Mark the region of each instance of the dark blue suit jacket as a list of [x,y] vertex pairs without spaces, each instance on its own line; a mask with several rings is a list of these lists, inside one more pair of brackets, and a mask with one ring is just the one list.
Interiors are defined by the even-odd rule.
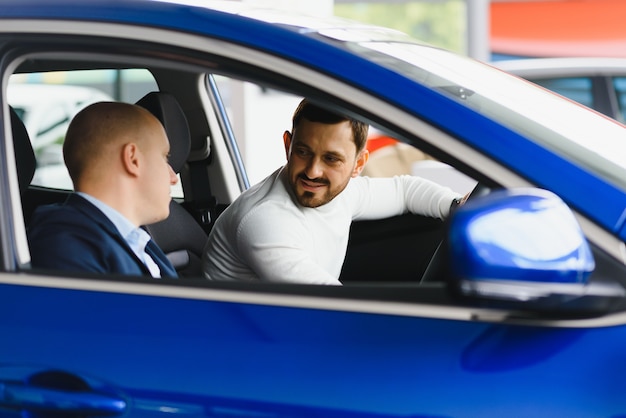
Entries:
[[[132,275],[150,275],[148,268],[134,253],[112,223],[99,209],[77,194],[71,194],[63,204],[41,206],[35,211],[27,231],[30,250],[32,267],[77,272],[87,272]],[[163,252],[154,242],[150,241],[145,250],[150,254],[161,270],[161,277],[177,277],[175,270]]]

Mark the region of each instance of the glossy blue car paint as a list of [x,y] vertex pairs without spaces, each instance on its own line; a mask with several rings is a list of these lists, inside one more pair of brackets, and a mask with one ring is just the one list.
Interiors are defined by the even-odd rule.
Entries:
[[467,280],[481,280],[490,279],[520,281],[535,281],[549,283],[586,283],[596,265],[588,243],[574,216],[558,196],[544,190],[534,189],[497,190],[486,196],[470,201],[452,216],[448,245],[452,258],[457,261],[452,267],[452,273],[457,277]]
[[[123,294],[114,294],[2,285],[0,289],[2,312],[10,312],[13,320],[0,322],[0,334],[13,336],[0,346],[0,356],[7,367],[28,366],[32,371],[58,368],[112,385],[128,403],[131,416],[196,416],[349,417],[512,416],[585,416],[617,416],[626,411],[626,382],[621,377],[626,371],[622,344],[626,331],[623,326],[591,329],[539,327],[307,309],[302,309]],[[73,336],[71,345],[58,337]],[[596,342],[613,340],[616,344],[600,344]]]
[[557,192],[569,205],[626,240],[626,194],[617,187],[604,181],[586,170],[563,160],[519,134],[471,110],[447,96],[420,85],[393,71],[372,63],[341,47],[339,41],[332,41],[317,34],[277,25],[270,25],[247,18],[215,11],[185,7],[181,5],[156,2],[149,5],[141,1],[108,1],[98,0],[75,4],[65,0],[53,3],[42,0],[12,1],[0,3],[0,17],[17,17],[43,19],[54,17],[61,18],[146,25],[193,33],[234,42],[302,63],[370,92],[454,134],[457,138],[514,170],[540,187]]

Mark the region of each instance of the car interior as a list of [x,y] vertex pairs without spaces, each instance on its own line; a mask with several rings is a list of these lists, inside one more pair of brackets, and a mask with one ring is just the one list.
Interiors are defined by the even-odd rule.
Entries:
[[[229,174],[224,174],[223,165],[232,165],[232,155],[223,155],[217,145],[221,141],[227,142],[223,121],[210,120],[220,117],[219,109],[209,109],[222,98],[213,96],[209,102],[198,94],[198,83],[204,81],[209,96],[219,93],[211,90],[205,73],[162,67],[158,63],[151,67],[142,67],[153,76],[159,90],[142,91],[139,99],[126,99],[147,108],[163,123],[171,143],[171,165],[182,181],[182,193],[172,199],[169,218],[156,224],[144,226],[165,252],[183,278],[201,278],[201,256],[203,247],[213,222],[234,196],[227,185]],[[418,283],[443,236],[444,224],[439,220],[413,215],[405,215],[383,220],[355,222],[352,227],[349,247],[341,278],[343,284],[381,281]],[[31,184],[35,171],[40,169],[26,129],[13,111],[11,127],[13,131],[25,225],[38,205],[63,202],[71,191],[67,188]],[[72,50],[72,60],[65,53],[63,59],[33,56],[19,65],[15,74],[23,77],[30,74],[63,73],[66,79],[70,79],[70,73],[80,70],[128,70],[135,59],[126,57],[80,60],[81,53]],[[240,190],[242,181],[237,177]]]

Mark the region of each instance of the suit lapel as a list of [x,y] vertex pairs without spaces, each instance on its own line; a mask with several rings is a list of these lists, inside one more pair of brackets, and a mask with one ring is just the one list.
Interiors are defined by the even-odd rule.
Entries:
[[125,250],[127,254],[135,260],[137,264],[144,274],[150,276],[151,274],[147,266],[140,260],[114,225],[98,208],[76,193],[71,193],[64,204],[71,206],[80,211],[90,218],[99,225],[101,226],[104,231],[120,244],[121,248]]
[[161,271],[161,276],[177,277],[177,274],[174,268],[163,252],[156,244],[153,240],[150,240],[146,247],[146,252],[152,257],[155,262],[159,267]]
[[[119,232],[113,223],[96,207],[78,194],[73,193],[67,199],[66,204],[74,207],[84,213],[100,225],[108,234],[114,238],[137,263],[142,270],[147,275],[152,275],[147,267],[136,255]],[[151,239],[146,246],[146,251],[152,258],[160,269],[162,277],[177,277],[176,271],[161,249]]]

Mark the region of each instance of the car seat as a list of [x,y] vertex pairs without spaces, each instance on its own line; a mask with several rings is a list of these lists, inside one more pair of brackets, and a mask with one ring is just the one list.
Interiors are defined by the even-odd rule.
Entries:
[[10,120],[15,153],[20,194],[24,195],[33,178],[36,167],[36,157],[27,131],[25,126],[13,108],[9,106],[10,114]]
[[36,157],[27,129],[15,110],[9,105],[11,126],[16,160],[16,166],[24,219],[25,224],[28,226],[32,215],[35,209],[41,205],[64,202],[72,191],[68,190],[56,189],[44,187],[32,187],[31,184],[38,164]]
[[[181,277],[191,277],[198,278],[202,277],[202,254],[208,235],[198,222],[180,203],[173,199],[170,203],[170,215],[164,220],[144,227],[154,240],[165,253]],[[136,103],[148,110],[162,122],[170,143],[170,164],[175,173],[179,174],[186,162],[190,151],[191,139],[187,120],[181,107],[173,95],[163,92],[150,92]]]

